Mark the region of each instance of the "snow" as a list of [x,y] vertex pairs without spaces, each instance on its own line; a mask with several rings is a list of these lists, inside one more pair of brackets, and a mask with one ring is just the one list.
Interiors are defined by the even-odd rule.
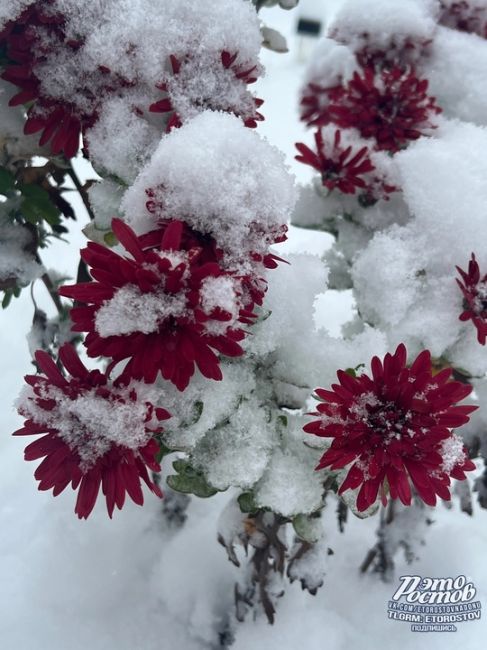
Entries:
[[449,474],[456,465],[460,465],[465,459],[464,443],[461,437],[454,434],[442,442],[439,452],[443,459],[441,470]]
[[306,446],[302,443],[308,436],[302,432],[300,419],[288,418],[289,422],[282,437],[282,443],[274,451],[264,475],[257,485],[255,495],[257,503],[285,516],[293,516],[299,514],[313,512],[318,508],[322,500],[323,486],[323,476],[313,470],[318,463],[320,454]]
[[49,429],[55,429],[61,439],[81,458],[81,471],[88,471],[114,444],[129,449],[136,450],[146,445],[152,434],[146,430],[148,426],[157,426],[157,420],[147,421],[147,395],[156,396],[153,390],[140,389],[135,391],[140,399],[136,403],[131,399],[129,393],[136,388],[131,386],[123,391],[115,391],[112,400],[98,396],[95,389],[81,393],[72,399],[55,386],[51,385],[43,388],[41,395],[43,399],[55,402],[52,410],[45,410],[37,404],[35,394],[31,387],[24,388],[16,404],[22,416]]
[[243,401],[230,417],[228,424],[216,427],[213,431],[209,431],[193,450],[191,456],[195,463],[196,467],[205,468],[205,473],[211,485],[219,489],[226,489],[231,486],[250,488],[258,481],[267,465],[274,440],[275,435],[273,423],[269,421],[268,413],[256,397]]
[[160,323],[170,317],[180,317],[185,313],[186,303],[186,297],[181,294],[173,295],[167,294],[162,291],[157,293],[142,293],[139,288],[134,285],[126,285],[115,292],[113,298],[104,302],[97,311],[95,319],[95,329],[104,338],[115,335],[126,335],[136,332],[148,334],[158,331]]
[[440,26],[437,30],[431,49],[431,57],[424,62],[423,73],[429,80],[429,92],[438,98],[438,105],[442,107],[446,115],[481,125],[486,125],[485,107],[487,102],[487,91],[483,74],[487,63],[487,41],[475,35],[465,33]]
[[201,306],[204,311],[209,317],[216,308],[222,310],[227,313],[228,319],[224,321],[208,320],[208,331],[215,334],[222,334],[237,323],[240,309],[240,302],[237,294],[239,289],[239,285],[238,281],[229,276],[220,276],[218,277],[209,277],[204,280],[201,287],[200,292]]
[[32,3],[32,0],[3,0],[2,4],[0,7],[0,29],[3,29],[3,27],[8,21],[13,19],[28,5]]
[[437,0],[403,0],[395,5],[392,12],[389,0],[360,0],[360,4],[352,0],[345,0],[335,10],[330,17],[327,26],[327,35],[331,36],[341,42],[347,43],[355,50],[360,50],[365,44],[375,50],[386,50],[393,45],[400,48],[407,42],[421,45],[431,39],[435,31],[438,6]]
[[[288,172],[281,153],[235,117],[228,114],[206,111],[162,139],[151,160],[125,194],[122,205],[127,222],[138,232],[153,230],[158,218],[182,218],[195,229],[213,236],[218,244],[226,253],[232,265],[245,263],[245,252],[267,253],[266,233],[279,230],[289,217],[295,201],[293,178]],[[154,215],[146,209],[148,188],[154,192],[153,202],[160,205]]]
[[462,323],[458,318],[462,310],[463,297],[456,284],[456,265],[466,269],[471,252],[478,252],[480,268],[487,268],[487,254],[478,244],[480,236],[486,235],[485,206],[487,199],[487,165],[484,154],[487,143],[487,130],[483,127],[457,121],[444,120],[435,137],[421,139],[393,158],[398,166],[403,196],[412,217],[404,226],[396,225],[377,233],[366,248],[354,258],[352,273],[356,289],[355,293],[361,313],[388,333],[391,347],[402,341],[417,353],[422,347],[429,348],[435,357],[445,355],[475,375],[487,371],[487,358],[476,342],[472,322]]
[[130,98],[125,92],[124,97],[109,98],[103,105],[98,121],[89,131],[86,137],[86,141],[95,169],[101,173],[109,172],[125,184],[133,182],[141,168],[148,160],[155,149],[160,138],[160,127],[150,123],[136,114],[130,105]]
[[32,245],[32,236],[29,231],[11,220],[8,215],[9,210],[14,211],[17,207],[14,199],[0,204],[0,282],[8,283],[12,282],[21,286],[26,286],[33,280],[41,276],[45,269],[35,259],[29,249]]
[[305,83],[316,82],[321,86],[326,88],[335,86],[342,82],[346,82],[350,80],[357,69],[357,63],[352,51],[347,47],[331,39],[323,38],[319,42],[307,69],[305,79]]
[[104,179],[100,182],[94,183],[88,190],[89,199],[96,216],[96,227],[100,230],[110,231],[111,226],[111,222],[114,217],[120,217],[119,208],[124,189],[121,185],[109,179]]
[[165,438],[170,447],[187,451],[191,451],[207,432],[219,427],[226,422],[244,397],[252,393],[255,388],[255,377],[252,368],[241,362],[236,363],[223,361],[221,365],[223,374],[222,382],[209,382],[201,376],[196,376],[184,392],[184,400],[181,400],[181,393],[174,388],[167,387],[165,406],[172,416],[165,424]]
[[[222,65],[221,53],[217,51],[204,54],[200,59],[192,57],[180,63],[180,71],[176,74],[168,73],[161,78],[161,82],[167,86],[167,92],[171,100],[172,105],[183,122],[196,116],[201,111],[201,107],[206,105],[213,110],[236,112],[248,116],[253,114],[255,110],[254,98],[244,82],[239,80],[236,76],[236,72],[232,67],[226,68]],[[248,69],[249,62],[245,60],[243,70]],[[255,72],[258,76],[262,72],[257,68]],[[238,56],[234,65],[240,63]]]

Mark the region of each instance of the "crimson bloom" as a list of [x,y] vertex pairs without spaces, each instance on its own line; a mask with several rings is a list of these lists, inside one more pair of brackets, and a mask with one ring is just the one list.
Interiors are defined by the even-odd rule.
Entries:
[[429,505],[436,505],[436,495],[445,500],[450,500],[450,478],[465,479],[465,472],[475,469],[474,463],[469,459],[461,439],[451,430],[468,422],[470,414],[477,406],[456,404],[471,393],[472,386],[450,380],[451,369],[445,369],[434,375],[429,351],[422,351],[410,367],[406,367],[407,351],[402,343],[393,355],[387,353],[383,362],[376,356],[371,361],[372,378],[366,374],[355,377],[341,370],[337,373],[339,384],[333,384],[331,390],[317,389],[315,394],[321,402],[313,414],[320,417],[303,427],[306,432],[333,439],[331,445],[322,457],[316,469],[329,468],[336,470],[352,465],[339,489],[339,495],[349,489],[360,488],[357,499],[357,509],[362,512],[375,503],[380,489],[382,501],[386,503],[386,488],[388,484],[391,499],[399,498],[404,505],[411,505],[410,480],[422,500]]
[[333,123],[342,128],[356,128],[364,138],[375,138],[379,150],[397,151],[424,134],[425,130],[434,127],[431,118],[442,110],[435,104],[435,98],[427,95],[428,83],[427,79],[419,79],[412,68],[392,67],[376,72],[372,66],[363,67],[361,74],[355,72],[352,78],[346,86],[338,86],[328,89],[321,89],[320,109],[316,104],[312,113],[310,99],[305,97],[308,108],[301,118],[306,120],[313,119],[310,123],[320,126]]
[[172,75],[165,81],[156,86],[165,93],[164,97],[150,106],[149,111],[170,114],[166,129],[166,133],[182,125],[183,117],[193,112],[208,109],[229,112],[243,119],[245,127],[255,128],[258,121],[264,120],[264,116],[257,110],[263,104],[263,100],[255,97],[249,92],[246,86],[257,81],[258,65],[245,66],[237,62],[238,54],[222,51],[217,64],[212,67],[210,61],[202,61],[191,56],[179,58],[174,55],[169,56]]
[[86,305],[74,307],[71,313],[74,331],[88,332],[85,342],[89,356],[103,356],[111,358],[115,364],[128,358],[123,374],[124,379],[142,379],[147,383],[154,383],[159,372],[180,390],[185,389],[197,366],[205,378],[222,379],[218,357],[213,350],[230,357],[240,356],[244,352],[238,343],[246,336],[239,324],[253,322],[252,306],[245,299],[239,278],[223,270],[218,262],[205,260],[203,248],[195,245],[195,238],[183,237],[185,227],[181,221],[172,221],[155,233],[139,237],[121,220],[113,219],[112,229],[121,244],[132,257],[123,257],[103,246],[92,242],[81,253],[95,281],[62,287],[59,293]]
[[48,53],[45,46],[40,44],[39,31],[47,35],[52,43],[56,42],[74,53],[80,46],[81,42],[66,39],[64,31],[64,17],[49,10],[50,2],[35,2],[25,9],[15,21],[11,21],[0,34],[0,46],[4,48],[9,61],[2,74],[2,78],[17,86],[19,90],[8,103],[12,106],[33,102],[24,129],[26,135],[42,131],[39,143],[41,147],[51,141],[51,149],[54,154],[64,153],[68,157],[74,156],[78,150],[82,125],[92,125],[96,119],[94,114],[80,113],[73,103],[55,100],[43,94],[42,85],[36,73],[36,66],[44,62]]
[[59,358],[70,377],[65,377],[49,355],[43,351],[37,351],[35,358],[42,374],[25,376],[28,385],[21,396],[18,407],[19,413],[28,419],[14,435],[45,435],[26,446],[25,460],[43,459],[35,472],[35,477],[39,482],[39,490],[52,490],[55,497],[70,484],[78,493],[75,511],[79,518],[87,518],[94,507],[100,488],[105,496],[108,513],[111,518],[115,507],[122,508],[126,493],[138,505],[143,505],[142,480],[156,496],[163,497],[159,487],[150,479],[147,469],[157,473],[161,469],[155,458],[160,446],[153,437],[154,433],[163,431],[159,421],[170,417],[166,411],[140,399],[134,387],[116,387],[110,383],[106,375],[97,370],[88,371],[71,345],[66,344],[60,349]]
[[480,269],[474,253],[472,253],[468,268],[468,272],[463,271],[460,267],[456,266],[457,271],[461,276],[463,282],[458,279],[456,280],[464,296],[464,309],[459,318],[463,321],[471,320],[476,328],[478,341],[481,345],[485,345],[487,340],[487,273],[482,278],[480,274]]
[[54,11],[51,0],[32,2],[14,21],[10,21],[0,33],[0,49],[4,50],[8,61],[1,76],[5,80],[17,86],[19,90],[9,101],[10,107],[30,103],[24,130],[25,135],[41,132],[39,146],[49,144],[53,154],[64,154],[68,159],[76,155],[80,144],[80,136],[98,121],[101,100],[103,96],[134,84],[113,73],[105,66],[94,67],[89,77],[83,73],[69,97],[55,97],[47,92],[38,72],[49,60],[49,56],[65,50],[69,58],[75,57],[84,43],[81,38],[75,39],[66,35],[66,20],[62,13]]
[[315,134],[316,152],[300,142],[295,144],[300,154],[295,157],[298,161],[311,166],[321,174],[323,186],[331,191],[337,187],[342,193],[354,194],[357,188],[366,189],[368,184],[363,176],[375,170],[375,168],[368,156],[368,147],[363,147],[354,151],[351,145],[345,148],[341,144],[341,131],[336,129],[332,146],[326,147],[321,128]]

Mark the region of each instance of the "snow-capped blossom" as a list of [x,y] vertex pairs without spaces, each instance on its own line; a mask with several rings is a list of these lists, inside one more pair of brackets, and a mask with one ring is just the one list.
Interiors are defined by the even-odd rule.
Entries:
[[205,377],[220,380],[222,376],[218,357],[213,350],[234,358],[244,352],[238,343],[246,336],[239,324],[253,322],[252,304],[245,296],[238,277],[224,271],[216,261],[206,261],[202,247],[195,246],[193,239],[183,238],[184,227],[182,221],[171,221],[156,234],[139,238],[122,220],[113,219],[112,229],[121,244],[132,257],[122,256],[92,241],[81,253],[95,281],[62,287],[59,293],[85,304],[70,311],[75,331],[88,332],[85,342],[89,355],[111,357],[115,363],[128,359],[123,374],[124,381],[132,377],[153,384],[159,372],[180,390],[185,389],[197,366]]
[[[364,138],[375,138],[377,149],[395,152],[407,145],[410,140],[414,140],[426,134],[427,130],[435,127],[431,118],[442,110],[435,104],[435,99],[427,94],[428,84],[427,79],[419,79],[412,68],[406,70],[396,67],[375,72],[374,67],[364,67],[361,73],[355,72],[350,82],[345,86],[338,86],[325,90],[320,88],[320,94],[326,93],[328,102],[324,103],[322,98],[317,102],[313,114],[309,114],[310,108],[302,115],[302,119],[314,125],[323,126],[332,123],[341,128],[356,128]],[[307,102],[305,106],[312,107],[310,97],[304,97],[301,103]],[[321,110],[317,109],[318,103],[322,106]]]
[[4,49],[9,60],[2,74],[2,78],[17,86],[20,91],[11,98],[9,105],[15,106],[32,102],[24,130],[27,135],[42,131],[39,143],[41,147],[50,141],[53,154],[63,153],[68,157],[74,156],[78,149],[82,127],[93,124],[95,120],[95,112],[79,112],[71,102],[60,102],[42,94],[41,83],[36,73],[36,66],[44,62],[50,51],[39,38],[40,31],[51,41],[51,48],[63,46],[74,53],[80,47],[80,42],[73,40],[66,40],[63,26],[64,20],[62,14],[49,12],[50,3],[36,2],[25,9],[17,19],[7,24],[0,34],[0,48]]
[[261,71],[258,64],[243,64],[238,62],[238,52],[232,54],[227,51],[223,51],[212,58],[209,54],[205,57],[197,57],[189,55],[182,57],[170,56],[170,63],[172,74],[167,74],[164,80],[156,86],[165,93],[164,97],[150,106],[152,112],[169,114],[166,131],[180,127],[185,120],[206,109],[233,113],[244,121],[245,127],[256,128],[257,122],[265,119],[258,109],[264,101],[253,96],[247,88],[247,85],[254,83]]
[[[232,271],[224,261],[224,251],[218,247],[214,237],[195,230],[184,224],[182,236],[187,246],[191,246],[190,242],[197,247],[201,247],[207,260],[216,261],[227,269]],[[286,224],[273,224],[265,228],[257,222],[251,222],[248,226],[248,239],[258,241],[261,248],[267,248],[272,244],[282,243],[287,240],[287,234],[288,228]],[[251,278],[253,285],[260,274],[259,265],[268,269],[276,268],[278,262],[283,260],[273,253],[264,253],[255,251],[243,252],[243,259],[237,260],[233,259],[234,265],[238,268],[248,267],[249,259],[255,268],[255,273],[250,276],[246,274],[242,277],[247,284]],[[159,227],[166,227],[168,219],[163,216],[167,211],[164,199],[164,186],[156,188],[149,188],[145,190],[148,199],[145,205],[146,209],[154,218]],[[143,242],[154,241],[154,234],[158,231],[154,231],[142,236]],[[254,300],[258,304],[262,304],[262,300]],[[261,297],[266,292],[264,288]]]
[[376,169],[368,156],[368,147],[354,148],[350,145],[346,147],[341,144],[341,131],[336,129],[332,145],[324,142],[323,133],[321,129],[315,133],[316,152],[300,142],[295,144],[299,152],[295,159],[316,169],[321,175],[323,186],[331,191],[337,187],[342,193],[354,194],[358,188],[363,189],[367,187],[367,182],[364,176]]
[[467,272],[463,271],[460,267],[456,266],[457,271],[461,275],[462,281],[456,280],[464,296],[464,309],[459,318],[463,321],[471,320],[476,328],[478,341],[481,345],[485,345],[487,340],[487,273],[481,277],[479,266],[474,253],[472,253]]
[[450,478],[464,480],[466,471],[475,469],[461,441],[451,430],[468,422],[470,414],[477,406],[456,404],[471,393],[472,386],[450,380],[451,369],[445,369],[434,375],[429,351],[422,351],[410,367],[406,367],[407,351],[402,343],[393,355],[387,353],[383,362],[376,356],[371,361],[372,375],[353,376],[342,370],[337,373],[339,384],[333,384],[331,390],[317,389],[315,394],[321,402],[313,415],[320,417],[305,426],[304,430],[317,436],[333,438],[332,443],[321,459],[316,469],[328,467],[335,470],[351,466],[339,489],[339,495],[347,490],[360,488],[357,498],[357,509],[362,512],[375,503],[379,492],[385,504],[388,485],[391,499],[399,498],[405,506],[411,503],[411,481],[421,499],[429,505],[436,505],[436,495],[445,500],[450,500]]
[[44,435],[28,445],[25,450],[25,460],[43,459],[34,474],[39,483],[39,490],[52,490],[55,497],[70,484],[78,493],[75,511],[79,518],[87,518],[94,507],[100,488],[105,496],[108,513],[111,518],[115,506],[122,509],[126,494],[138,505],[143,505],[143,495],[140,480],[144,481],[151,491],[158,496],[162,496],[160,489],[150,478],[148,471],[159,472],[161,468],[155,459],[159,446],[153,436],[162,431],[160,421],[170,417],[166,409],[155,407],[150,401],[144,401],[139,386],[116,386],[109,381],[108,376],[98,370],[88,371],[71,345],[66,344],[60,349],[59,359],[69,375],[65,376],[46,352],[38,350],[35,356],[41,374],[25,376],[27,384],[18,401],[18,412],[26,418],[24,426],[13,435]]
[[[39,146],[50,145],[53,154],[63,153],[67,158],[73,157],[79,149],[80,136],[97,123],[104,98],[134,85],[134,81],[129,81],[103,64],[91,65],[89,70],[82,70],[81,59],[86,36],[74,38],[69,35],[66,26],[70,16],[65,16],[59,11],[54,1],[34,2],[21,13],[15,20],[8,23],[0,34],[0,48],[4,49],[8,60],[1,77],[18,87],[19,91],[9,101],[10,106],[30,104],[24,129],[26,136],[41,132]],[[79,61],[73,64],[69,72],[71,85],[68,93],[64,87],[66,70],[57,71],[58,65],[56,57],[60,57],[64,65],[66,60]],[[140,113],[141,109],[135,106],[130,109]]]
[[[200,250],[199,263],[215,263],[238,277],[242,290],[242,302],[250,312],[254,303],[261,306],[267,289],[267,284],[263,276],[265,269],[274,269],[283,259],[272,253],[260,254],[255,252],[250,254],[250,262],[254,272],[243,274],[234,269],[226,268],[224,262],[224,253],[212,236],[195,230],[183,222],[181,239],[183,247],[187,250],[194,249]],[[157,223],[158,229],[140,236],[140,242],[144,248],[156,247],[160,244],[161,229],[165,229],[171,220],[158,218]],[[156,192],[150,188],[146,190],[148,200],[146,204],[147,211],[156,216],[163,211],[163,205],[157,198]],[[287,239],[287,226],[283,225],[280,229],[274,228],[273,243],[280,243]],[[266,237],[266,232],[261,232],[261,239]],[[252,322],[251,318],[242,322]]]
[[362,65],[376,65],[380,68],[396,64],[402,66],[413,63],[423,56],[428,45],[432,41],[437,26],[436,19],[436,0],[403,0],[395,5],[392,12],[383,0],[361,0],[360,11],[356,10],[355,0],[342,0],[327,22],[326,32],[328,37],[347,46],[354,52]]
[[479,4],[476,0],[466,1],[468,0],[440,0],[441,8],[439,23],[457,30],[469,33],[474,33],[484,38],[487,38],[487,7],[484,2]]
[[[258,135],[254,129],[246,128],[241,120],[232,114],[206,110],[162,138],[158,147],[135,181],[127,190],[121,202],[121,209],[128,224],[139,234],[155,229],[160,220],[174,219],[177,214],[195,231],[212,237],[223,252],[222,268],[238,275],[262,275],[263,267],[259,260],[269,259],[269,246],[285,237],[286,225],[295,201],[295,188],[281,153]],[[148,208],[148,189],[151,194]]]

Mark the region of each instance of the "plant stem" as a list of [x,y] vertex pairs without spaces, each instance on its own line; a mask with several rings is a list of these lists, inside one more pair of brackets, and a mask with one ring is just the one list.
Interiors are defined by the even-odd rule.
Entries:
[[47,272],[41,276],[41,279],[49,293],[55,306],[57,310],[60,315],[64,315],[65,310],[63,306],[59,296],[56,288],[52,280]]
[[76,189],[80,196],[83,202],[85,208],[89,216],[90,220],[94,221],[95,217],[94,211],[91,206],[87,192],[85,188],[81,183],[73,167],[68,168],[68,174],[72,180],[74,184]]

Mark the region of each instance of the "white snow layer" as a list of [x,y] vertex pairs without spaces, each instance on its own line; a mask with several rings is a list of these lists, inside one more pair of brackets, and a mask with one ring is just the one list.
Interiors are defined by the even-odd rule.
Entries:
[[406,42],[421,43],[430,40],[434,32],[436,25],[435,17],[438,12],[438,0],[402,0],[393,5],[387,0],[362,0],[358,3],[354,0],[345,0],[336,7],[335,12],[331,15],[327,25],[327,35],[348,44],[354,49],[359,49],[365,45],[371,46],[375,50],[386,50],[393,44],[400,47]]
[[[158,218],[181,218],[198,231],[212,235],[220,247],[234,260],[247,257],[249,252],[267,252],[266,233],[279,230],[287,221],[295,202],[293,178],[287,170],[281,153],[253,131],[244,127],[241,121],[231,115],[208,111],[203,113],[162,139],[151,160],[125,194],[122,204],[127,222],[140,233],[155,228]],[[154,191],[153,201],[162,205],[154,215],[146,209],[148,188]]]

